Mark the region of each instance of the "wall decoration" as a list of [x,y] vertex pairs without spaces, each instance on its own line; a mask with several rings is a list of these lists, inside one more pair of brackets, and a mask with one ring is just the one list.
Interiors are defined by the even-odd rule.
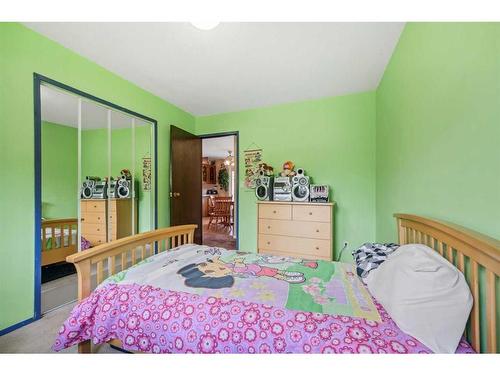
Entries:
[[[244,150],[245,174],[244,186],[249,189],[255,189],[255,179],[257,178],[259,170],[259,166],[262,160],[262,148],[256,148],[252,149],[248,148],[249,149]],[[252,144],[256,146],[258,145]]]
[[144,157],[142,160],[142,181],[143,191],[151,191],[151,158],[149,157]]

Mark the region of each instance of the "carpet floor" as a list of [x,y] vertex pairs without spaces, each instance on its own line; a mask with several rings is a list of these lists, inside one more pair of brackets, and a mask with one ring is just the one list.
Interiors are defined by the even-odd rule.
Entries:
[[[55,353],[51,348],[54,342],[60,327],[69,315],[75,303],[70,303],[52,311],[44,315],[41,319],[0,337],[0,353]],[[94,346],[93,352],[97,353],[121,353],[105,344],[105,345]],[[61,353],[77,353],[77,345],[61,351]]]

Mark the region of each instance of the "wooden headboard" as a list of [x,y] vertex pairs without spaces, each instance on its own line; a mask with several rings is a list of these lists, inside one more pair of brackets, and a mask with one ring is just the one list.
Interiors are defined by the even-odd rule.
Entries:
[[424,244],[435,250],[453,264],[463,273],[472,293],[474,303],[465,333],[468,340],[476,352],[498,353],[499,347],[498,341],[499,317],[496,306],[500,298],[497,286],[499,282],[500,268],[500,241],[460,226],[437,220],[406,214],[394,214],[397,220],[399,241],[400,245],[414,243]]

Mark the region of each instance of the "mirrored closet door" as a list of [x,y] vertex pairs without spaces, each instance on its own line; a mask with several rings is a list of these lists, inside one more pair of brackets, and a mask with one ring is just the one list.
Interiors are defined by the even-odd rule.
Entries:
[[40,82],[40,116],[38,123],[40,130],[40,217],[41,245],[39,246],[42,287],[36,285],[41,291],[41,313],[76,299],[76,279],[73,265],[64,262],[68,255],[122,238],[155,229],[156,208],[155,203],[155,122],[146,118],[74,90],[46,82]]

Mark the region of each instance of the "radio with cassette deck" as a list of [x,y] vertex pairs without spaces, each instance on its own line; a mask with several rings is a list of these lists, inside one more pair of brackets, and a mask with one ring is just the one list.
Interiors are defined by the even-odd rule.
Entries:
[[276,201],[292,201],[292,185],[291,181],[289,177],[280,177],[282,176],[274,178],[273,186],[273,199]]
[[106,199],[107,197],[107,191],[108,185],[106,180],[101,180],[96,182],[92,195],[93,200],[94,199]]

